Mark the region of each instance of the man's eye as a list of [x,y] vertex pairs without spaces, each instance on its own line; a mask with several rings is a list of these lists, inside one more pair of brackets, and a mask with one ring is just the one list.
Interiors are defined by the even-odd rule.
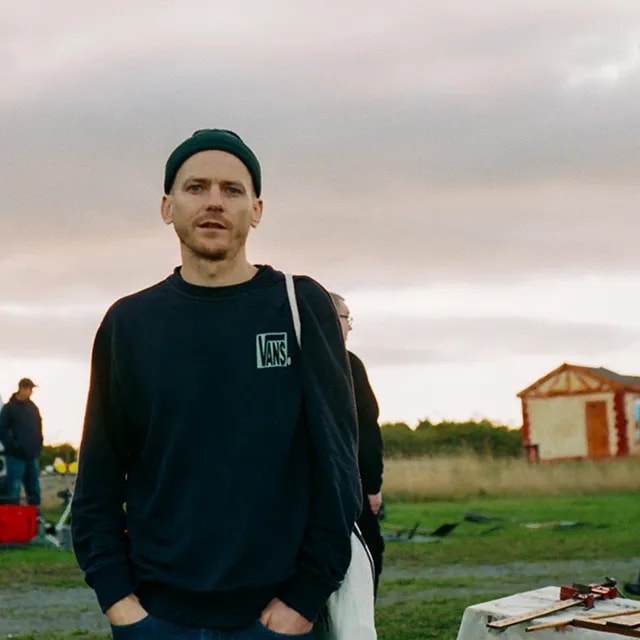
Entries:
[[233,186],[228,186],[226,191],[234,195],[237,195],[242,193],[242,191],[240,188]]
[[187,190],[193,193],[198,193],[202,190],[202,186],[198,184],[192,184],[187,187]]

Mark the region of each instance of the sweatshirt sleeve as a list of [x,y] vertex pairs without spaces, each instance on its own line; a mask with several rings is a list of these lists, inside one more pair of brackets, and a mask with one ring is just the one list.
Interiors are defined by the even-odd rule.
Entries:
[[365,366],[356,355],[348,351],[353,380],[358,422],[358,460],[362,485],[365,495],[375,495],[381,490],[383,471],[383,444],[380,427],[378,422],[379,410],[377,401],[369,381]]
[[103,611],[134,591],[135,586],[128,562],[128,546],[124,508],[127,461],[124,418],[119,408],[115,365],[112,350],[114,332],[107,314],[96,335],[93,348],[90,383],[82,439],[79,452],[79,465],[72,505],[72,528],[74,551],[88,585],[94,589]]
[[311,279],[299,278],[296,287],[302,327],[302,362],[305,415],[312,443],[312,477],[310,518],[298,556],[297,571],[280,593],[280,599],[310,620],[315,620],[330,594],[338,588],[347,570],[351,557],[351,534],[361,509],[361,492],[357,462],[357,427],[351,375],[345,346],[335,310],[327,292]]

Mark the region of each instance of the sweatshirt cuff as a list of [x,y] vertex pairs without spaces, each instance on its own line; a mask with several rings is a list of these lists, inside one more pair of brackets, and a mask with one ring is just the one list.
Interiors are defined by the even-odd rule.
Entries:
[[369,495],[374,495],[378,494],[381,490],[382,482],[378,483],[374,483],[363,485],[363,500]]
[[103,612],[110,608],[115,603],[131,594],[135,592],[135,584],[129,566],[125,563],[117,562],[103,566],[96,570],[86,577],[86,581],[95,592],[100,606]]
[[299,613],[311,622],[316,621],[322,608],[333,591],[337,589],[339,585],[329,584],[321,582],[316,575],[303,571],[300,571],[288,582],[284,586],[278,596],[285,604]]

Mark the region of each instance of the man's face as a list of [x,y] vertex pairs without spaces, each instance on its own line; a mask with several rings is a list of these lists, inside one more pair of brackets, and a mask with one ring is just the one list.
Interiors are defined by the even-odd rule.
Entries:
[[208,150],[196,154],[187,159],[177,173],[171,194],[163,196],[161,212],[166,225],[172,223],[181,243],[184,258],[186,252],[196,258],[214,261],[221,261],[235,258],[245,245],[250,228],[259,225],[262,212],[262,201],[255,196],[249,171],[241,161],[231,154],[217,150]]
[[23,386],[18,388],[18,395],[19,399],[24,400],[29,400],[33,392],[33,387],[29,386]]
[[348,335],[351,330],[352,326],[352,319],[349,308],[347,306],[344,302],[340,301],[336,307],[344,339],[347,340]]

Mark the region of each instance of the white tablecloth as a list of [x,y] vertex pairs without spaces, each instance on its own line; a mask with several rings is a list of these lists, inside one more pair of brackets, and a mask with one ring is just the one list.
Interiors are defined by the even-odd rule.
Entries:
[[[517,640],[558,640],[558,629],[553,628],[526,633],[526,627],[574,617],[585,617],[602,613],[617,612],[623,613],[626,609],[640,609],[640,601],[622,598],[606,600],[597,600],[593,609],[586,610],[579,605],[559,612],[501,629],[492,629],[486,626],[489,619],[496,620],[519,615],[557,603],[559,599],[559,586],[550,586],[470,606],[465,610],[456,640]],[[614,640],[622,635],[566,626],[561,637],[573,640]]]

